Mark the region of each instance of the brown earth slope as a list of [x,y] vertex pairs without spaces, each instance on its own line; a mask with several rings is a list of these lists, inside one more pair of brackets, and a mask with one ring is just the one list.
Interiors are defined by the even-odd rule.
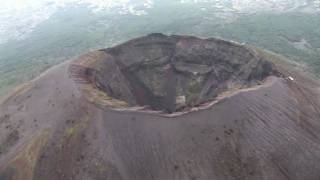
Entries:
[[214,39],[203,40],[195,37],[169,36],[154,34],[127,42],[114,48],[97,51],[85,55],[74,61],[70,61],[54,67],[36,79],[18,89],[0,105],[0,180],[165,180],[293,180],[320,180],[320,84],[292,65],[280,60],[277,56],[254,48]]

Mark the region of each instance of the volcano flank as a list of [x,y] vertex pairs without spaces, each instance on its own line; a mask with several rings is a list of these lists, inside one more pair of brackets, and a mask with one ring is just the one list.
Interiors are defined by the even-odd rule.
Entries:
[[279,55],[248,45],[213,38],[205,39],[189,36],[150,34],[110,48],[89,52],[75,59],[53,67],[37,78],[19,87],[0,103],[0,180],[237,180],[320,180],[320,82],[310,74],[301,70],[300,65],[291,63]]

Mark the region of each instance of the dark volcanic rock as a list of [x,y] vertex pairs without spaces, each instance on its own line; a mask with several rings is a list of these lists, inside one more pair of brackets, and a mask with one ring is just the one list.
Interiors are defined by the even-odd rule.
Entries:
[[223,92],[236,89],[249,87],[258,84],[268,76],[278,74],[273,64],[256,55],[246,48],[237,44],[217,39],[200,39],[195,37],[179,36],[167,36],[160,34],[151,34],[151,35],[133,40],[115,47],[103,50],[105,56],[92,57],[95,61],[94,65],[89,67],[88,77],[95,86],[113,98],[128,102],[129,106],[149,106],[153,109],[169,112],[173,112],[188,107],[196,106],[213,99]]

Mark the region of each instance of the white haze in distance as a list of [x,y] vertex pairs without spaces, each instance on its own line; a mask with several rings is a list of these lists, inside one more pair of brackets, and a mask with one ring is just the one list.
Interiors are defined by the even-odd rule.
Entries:
[[[92,8],[95,13],[103,10],[109,10],[116,7],[120,14],[130,14],[139,16],[148,14],[144,9],[152,8],[155,3],[161,3],[161,0],[84,0],[0,0],[0,44],[1,44],[13,39],[23,39],[27,37],[38,24],[46,20],[60,8],[62,8],[69,4],[86,4]],[[269,11],[275,12],[279,11],[281,12],[293,10],[302,7],[304,12],[314,12],[315,9],[320,10],[320,0],[171,0],[183,3],[210,3],[210,6],[218,8],[221,12],[234,13],[232,12],[251,13]],[[201,10],[207,10],[204,6]],[[140,7],[144,7],[142,11]]]
[[119,9],[119,13],[123,14],[144,15],[147,13],[142,10],[137,10],[136,6],[137,7],[143,6],[146,8],[151,8],[153,4],[153,0],[141,0],[137,1],[125,0],[1,0],[0,5],[0,45],[12,39],[17,39],[17,40],[26,38],[33,30],[38,24],[46,20],[60,8],[62,8],[69,4],[85,4],[93,8],[93,11],[97,11],[106,10],[117,7]]
[[109,8],[115,6],[128,4],[131,0],[0,0],[2,1],[0,6],[2,10],[2,8],[14,10],[22,10],[28,8],[41,8],[48,5],[60,6],[61,7],[65,6],[67,4],[71,3],[86,4],[90,4],[90,5],[102,8]]

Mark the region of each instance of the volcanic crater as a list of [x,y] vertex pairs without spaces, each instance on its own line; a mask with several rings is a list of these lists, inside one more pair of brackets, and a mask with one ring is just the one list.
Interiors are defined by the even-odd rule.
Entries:
[[[168,36],[160,34],[151,34],[108,49],[97,50],[83,55],[74,60],[65,62],[50,69],[37,78],[20,87],[0,103],[0,180],[157,180],[304,180],[320,180],[320,81],[280,56],[253,46],[234,43],[212,38],[208,39],[186,36]],[[192,109],[204,109],[197,112]]]
[[[251,87],[260,84],[267,77],[272,75],[279,76],[278,72],[273,64],[259,56],[251,50],[242,45],[214,38],[206,39],[201,39],[196,37],[172,35],[174,36],[168,36],[161,34],[151,34],[151,35],[135,39],[114,47],[100,50],[94,54],[88,54],[81,57],[71,67],[71,72],[76,79],[89,84],[100,93],[95,94],[104,94],[106,104],[114,108],[141,107],[148,107],[153,110],[161,111],[167,113],[171,113],[198,106],[206,102],[214,100],[217,96],[227,91],[234,91],[239,89]],[[94,101],[104,98],[96,97]]]

